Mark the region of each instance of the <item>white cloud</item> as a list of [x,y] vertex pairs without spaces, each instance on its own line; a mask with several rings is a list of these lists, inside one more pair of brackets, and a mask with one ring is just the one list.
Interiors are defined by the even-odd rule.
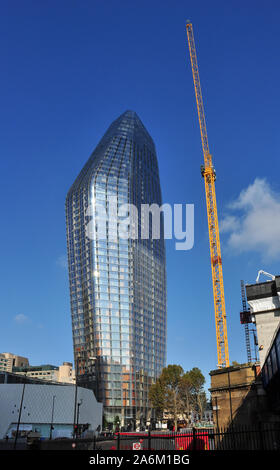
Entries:
[[68,268],[68,264],[67,255],[64,254],[64,255],[59,256],[57,260],[56,259],[56,264],[61,267],[61,268],[66,269]]
[[221,233],[227,233],[232,231],[235,230],[240,227],[240,221],[237,216],[228,215],[223,219],[221,220],[219,228]]
[[227,243],[231,251],[238,252],[254,251],[260,253],[264,261],[279,258],[280,258],[280,194],[273,191],[268,182],[264,179],[256,178],[254,182],[241,192],[237,199],[227,206],[230,212],[221,221],[220,229],[222,233],[227,233],[229,236]]
[[27,322],[28,321],[28,317],[26,315],[22,314],[19,314],[15,316],[14,319],[17,324],[22,324]]

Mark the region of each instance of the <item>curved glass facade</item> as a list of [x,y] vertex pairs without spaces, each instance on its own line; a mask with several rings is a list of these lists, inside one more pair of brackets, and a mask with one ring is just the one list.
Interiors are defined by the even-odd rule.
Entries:
[[[130,424],[132,428],[150,418],[149,413],[148,391],[151,384],[158,376],[165,365],[166,355],[166,289],[165,250],[162,223],[159,239],[152,239],[152,230],[150,226],[147,238],[141,240],[141,204],[161,204],[161,193],[157,160],[154,143],[135,112],[127,111],[114,121],[94,151],[67,194],[66,209],[67,240],[74,354],[79,383],[94,388],[98,400],[103,402],[106,420],[113,422],[118,415],[123,426]],[[110,222],[110,203],[113,199],[116,213],[126,219],[133,228],[131,237],[122,237],[119,231],[114,231]],[[109,216],[109,220],[104,216],[102,234],[93,227],[94,236],[89,236],[88,225],[99,206],[104,207]],[[136,213],[126,204],[133,204],[137,209]]]

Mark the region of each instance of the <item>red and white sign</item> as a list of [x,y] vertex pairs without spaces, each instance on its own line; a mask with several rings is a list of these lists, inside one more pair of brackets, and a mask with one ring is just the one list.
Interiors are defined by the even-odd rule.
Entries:
[[133,445],[132,449],[135,450],[141,450],[142,447],[140,442],[136,442],[138,443],[133,443]]

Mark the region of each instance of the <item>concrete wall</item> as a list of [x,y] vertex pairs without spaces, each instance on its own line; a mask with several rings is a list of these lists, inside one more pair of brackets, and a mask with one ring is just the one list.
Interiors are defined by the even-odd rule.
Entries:
[[261,368],[263,366],[265,358],[267,354],[269,349],[275,332],[279,324],[280,320],[280,310],[276,311],[273,311],[261,313],[256,314],[255,316],[257,333],[259,349],[259,354]]
[[260,365],[262,367],[274,334],[280,322],[280,276],[276,276],[274,280],[270,281],[248,285],[246,285],[246,290],[247,300],[249,305],[252,318],[256,325],[259,349]]

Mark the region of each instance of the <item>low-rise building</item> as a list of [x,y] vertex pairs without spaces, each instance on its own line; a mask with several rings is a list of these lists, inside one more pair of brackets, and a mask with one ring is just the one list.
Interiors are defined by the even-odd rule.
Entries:
[[63,362],[63,363],[58,369],[58,382],[63,383],[75,383],[75,369],[73,368],[73,364],[70,362]]
[[47,365],[34,366],[18,367],[13,367],[12,372],[18,374],[25,375],[32,378],[38,378],[42,380],[45,380],[53,382],[66,383],[75,384],[75,372],[73,368],[72,363],[65,362],[60,366],[56,366],[47,364]]
[[0,353],[0,371],[8,372],[18,374],[24,375],[32,378],[36,378],[53,382],[75,384],[75,371],[71,362],[63,362],[63,364],[59,366],[49,365],[51,364],[45,364],[37,366],[30,366],[28,358],[27,358],[10,353]]
[[[74,411],[76,403],[76,423],[86,428],[90,431],[96,431],[101,429],[102,425],[102,404],[97,402],[92,390],[65,384],[32,383],[30,378],[21,377],[15,374],[10,374],[4,371],[1,375],[5,376],[5,383],[0,383],[0,439],[9,438],[14,438],[18,425],[20,434],[23,432],[34,431],[38,432],[42,438],[56,437],[70,437],[73,432]],[[20,380],[24,380],[24,383],[15,383],[15,379]],[[21,407],[21,417],[19,413]]]
[[16,367],[24,367],[29,366],[29,361],[27,358],[10,353],[9,353],[3,352],[5,353],[0,353],[0,370],[2,370],[8,372],[12,372],[13,368]]
[[0,353],[0,371],[11,372],[12,370],[12,360],[7,358],[6,358],[4,354]]

